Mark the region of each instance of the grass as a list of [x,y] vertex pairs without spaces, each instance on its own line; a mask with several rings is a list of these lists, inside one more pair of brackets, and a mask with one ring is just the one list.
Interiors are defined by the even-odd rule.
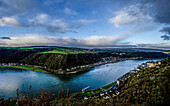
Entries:
[[116,82],[114,82],[112,83],[107,85],[101,88],[105,89],[108,89],[112,87]]
[[[100,87],[102,88],[101,90],[100,88],[95,89],[87,91],[88,92],[82,93],[83,92],[78,93],[79,97],[91,96],[97,94],[101,93],[102,92],[104,91],[102,90],[103,89],[107,90],[108,89],[112,87],[116,82],[114,82],[112,83],[107,85],[103,87]],[[92,94],[92,92],[93,92],[93,93]]]
[[0,66],[1,67],[6,67],[17,68],[29,70],[40,72],[46,73],[50,73],[38,67],[32,66],[26,66],[22,65],[24,66]]
[[[99,88],[96,89],[90,90],[85,92],[85,93],[80,92],[79,94],[78,92],[79,97],[91,96],[97,94],[101,93],[102,92],[104,91]],[[93,93],[92,94],[92,92],[93,92]]]
[[77,72],[75,73],[85,71],[89,71],[92,67],[91,68],[87,68],[79,69],[75,71],[72,72]]
[[72,51],[61,49],[55,49],[51,51],[41,52],[39,53],[43,54],[50,53],[63,54],[82,54],[86,52],[78,52]]
[[94,94],[90,91],[91,92],[79,93],[79,95],[80,97],[91,96]]

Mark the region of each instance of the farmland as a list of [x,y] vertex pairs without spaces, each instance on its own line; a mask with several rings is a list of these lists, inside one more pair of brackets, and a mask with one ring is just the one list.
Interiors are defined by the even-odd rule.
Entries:
[[42,54],[51,53],[62,54],[84,54],[86,52],[73,51],[62,49],[55,49],[51,51],[41,52],[39,53]]

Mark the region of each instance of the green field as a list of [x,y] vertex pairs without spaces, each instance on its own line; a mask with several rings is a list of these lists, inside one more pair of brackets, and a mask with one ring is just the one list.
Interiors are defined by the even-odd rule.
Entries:
[[116,82],[114,82],[112,83],[107,85],[103,87],[102,88],[106,90],[112,87]]
[[[80,97],[91,96],[97,94],[98,94],[104,91],[105,90],[101,90],[103,89],[107,90],[111,88],[116,82],[114,82],[112,83],[107,85],[103,87],[101,87],[102,89],[99,88],[90,90],[84,93],[80,92],[81,93],[77,93]],[[93,93],[92,94],[92,92],[93,92]]]
[[86,52],[78,52],[72,51],[61,49],[55,49],[51,51],[41,52],[40,51],[41,54],[50,53],[63,54],[82,54]]
[[32,66],[0,66],[1,67],[6,67],[17,68],[29,70],[35,71],[39,72],[48,73],[48,72],[38,67]]

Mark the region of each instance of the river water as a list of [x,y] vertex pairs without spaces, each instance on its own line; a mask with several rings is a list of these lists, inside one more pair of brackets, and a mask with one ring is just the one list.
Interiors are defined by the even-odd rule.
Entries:
[[134,69],[134,67],[136,67],[142,63],[146,62],[151,60],[127,60],[121,62],[115,63],[111,63],[99,66],[91,69],[90,71],[77,74],[73,75],[55,75],[44,73],[27,70],[18,69],[12,68],[0,68],[0,98],[7,98],[12,96],[16,96],[16,90],[18,87],[21,91],[22,90],[28,91],[29,86],[32,86],[31,92],[36,93],[34,94],[39,93],[40,88],[44,89],[48,92],[52,94],[58,94],[58,90],[62,90],[62,89],[66,92],[67,89],[69,89],[70,93],[81,92],[82,89],[88,86],[91,86],[87,89],[93,89],[101,87],[116,81],[116,79],[123,75],[129,71]]

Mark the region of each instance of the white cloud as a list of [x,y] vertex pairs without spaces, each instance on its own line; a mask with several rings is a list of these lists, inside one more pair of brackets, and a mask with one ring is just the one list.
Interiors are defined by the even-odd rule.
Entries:
[[153,19],[147,14],[144,14],[143,11],[141,11],[140,7],[139,9],[140,4],[136,4],[138,5],[132,5],[128,7],[124,8],[119,11],[118,11],[114,14],[117,14],[113,17],[108,19],[109,22],[113,24],[117,27],[122,27],[128,25],[135,25],[144,21],[145,20],[149,20]]
[[108,46],[117,44],[117,43],[123,39],[122,37],[118,36],[90,36],[92,37],[78,39],[74,38],[62,37],[48,36],[43,36],[35,34],[29,34],[22,37],[10,37],[10,40],[2,39],[0,39],[1,44],[0,45],[1,46]]
[[21,17],[23,14],[25,17],[26,13],[27,15],[31,15],[33,14],[33,10],[36,8],[37,8],[34,4],[36,3],[35,0],[0,0],[1,4],[0,9],[0,16],[16,16]]
[[22,24],[14,17],[2,17],[0,20],[0,26],[6,26],[19,27],[23,26],[23,24]]
[[93,46],[104,46],[115,45],[116,44],[123,39],[121,36],[93,36],[86,38],[82,39],[84,45]]
[[28,20],[31,22],[43,23],[47,22],[50,18],[47,14],[38,14],[34,19]]
[[73,29],[69,28],[69,26],[60,19],[53,18],[46,14],[39,14],[34,18],[29,20],[29,22],[30,22],[32,26],[43,27],[49,31],[49,32],[53,32],[53,33],[57,32],[61,33],[72,32],[72,30]]
[[[120,27],[129,26],[125,28],[128,28],[123,32],[121,32],[120,36],[124,36],[126,38],[132,36],[137,36],[143,33],[149,32],[155,30],[156,30],[161,27],[162,27],[162,25],[158,23],[157,24],[154,20],[149,14],[145,13],[145,10],[141,10],[140,6],[142,5],[140,4],[136,4],[138,5],[131,5],[116,12],[116,16],[113,17],[108,20],[109,22],[113,24],[117,27]],[[143,39],[142,36],[141,38]]]
[[76,29],[77,29],[83,26],[91,23],[96,22],[96,20],[92,20],[82,19],[74,21],[67,21],[67,23],[63,21],[65,20],[60,19],[57,19],[52,17],[48,15],[43,13],[44,14],[39,14],[34,18],[30,19],[29,21],[32,26],[43,27],[48,30],[48,31],[53,33],[57,32],[62,33],[70,32],[77,33],[77,32],[73,30]]
[[116,27],[120,27],[134,23],[138,20],[138,17],[137,16],[133,16],[124,11],[121,12],[120,12],[114,17],[109,19],[109,22],[114,24]]
[[77,12],[72,10],[69,8],[65,8],[64,10],[64,14],[65,13],[69,15],[77,15],[78,13]]
[[49,19],[51,21],[50,17],[51,19],[51,17],[46,14],[42,13],[44,14],[39,14],[34,18],[29,20],[30,24],[31,23],[43,24],[48,23]]
[[34,34],[28,34],[22,37],[10,37],[11,40],[5,39],[0,39],[0,46],[11,47],[29,46],[63,46],[80,47],[134,47],[151,48],[157,48],[170,49],[170,43],[166,43],[148,44],[142,44],[130,45],[127,43],[119,43],[121,42],[125,39],[124,37],[116,36],[92,36],[85,38],[78,38],[80,39],[64,37],[46,36]]
[[80,23],[85,25],[88,24],[96,22],[96,20],[92,20],[80,19],[79,22]]

